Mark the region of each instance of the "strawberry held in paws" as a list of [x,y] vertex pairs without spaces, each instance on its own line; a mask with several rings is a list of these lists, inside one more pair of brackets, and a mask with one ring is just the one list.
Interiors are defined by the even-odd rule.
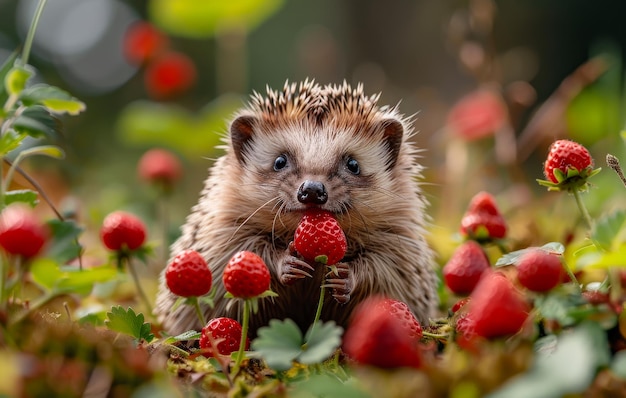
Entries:
[[331,212],[319,209],[308,209],[305,212],[296,230],[293,243],[298,253],[308,262],[319,262],[328,265],[333,265],[339,262],[345,255],[347,248],[347,243],[345,235],[334,216]]

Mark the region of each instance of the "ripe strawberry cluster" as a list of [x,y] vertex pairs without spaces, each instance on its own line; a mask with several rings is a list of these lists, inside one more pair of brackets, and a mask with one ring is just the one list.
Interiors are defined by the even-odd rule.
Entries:
[[197,78],[196,67],[192,60],[185,54],[171,49],[168,37],[153,25],[144,21],[137,21],[129,27],[124,38],[124,53],[128,62],[141,67],[145,67],[144,82],[148,95],[157,100],[165,100],[174,98],[184,93],[193,86]]

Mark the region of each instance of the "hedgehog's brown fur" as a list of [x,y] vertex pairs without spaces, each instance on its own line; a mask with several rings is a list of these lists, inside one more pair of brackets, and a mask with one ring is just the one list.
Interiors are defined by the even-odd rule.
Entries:
[[[231,124],[225,154],[215,162],[199,199],[182,229],[182,235],[171,247],[172,257],[186,249],[195,249],[205,257],[213,273],[217,291],[214,308],[204,307],[206,319],[223,316],[240,319],[238,302],[222,298],[225,292],[221,279],[224,267],[233,254],[243,249],[258,253],[267,264],[272,276],[271,288],[279,295],[275,298],[261,300],[258,313],[252,316],[250,326],[252,335],[272,318],[291,318],[305,331],[313,320],[326,267],[318,267],[313,275],[289,285],[281,283],[280,276],[292,257],[288,247],[305,206],[295,196],[304,180],[321,181],[328,192],[328,201],[318,206],[335,213],[347,237],[348,251],[344,260],[352,274],[347,278],[350,296],[348,303],[341,304],[328,293],[323,307],[322,320],[333,320],[345,327],[353,307],[371,294],[383,294],[406,302],[423,324],[432,316],[437,303],[436,282],[431,251],[425,240],[425,200],[415,178],[420,176],[421,168],[415,161],[416,151],[409,140],[411,134],[410,121],[399,114],[395,107],[378,107],[379,96],[365,96],[361,84],[353,89],[349,84],[321,86],[311,81],[286,84],[282,91],[267,90],[267,97],[254,93],[250,105],[238,113]],[[202,327],[192,307],[182,306],[171,310],[177,298],[168,291],[162,274],[156,312],[165,330],[172,334]],[[346,166],[346,159],[357,159],[361,173],[351,173]],[[279,155],[286,157],[288,167],[274,171],[274,162]]]

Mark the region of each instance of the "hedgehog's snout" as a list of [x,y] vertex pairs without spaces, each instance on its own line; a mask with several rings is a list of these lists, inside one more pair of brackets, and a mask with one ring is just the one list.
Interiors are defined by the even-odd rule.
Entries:
[[300,186],[297,193],[297,198],[300,203],[307,205],[322,205],[326,203],[328,199],[328,193],[325,186],[322,182],[318,181],[305,180]]

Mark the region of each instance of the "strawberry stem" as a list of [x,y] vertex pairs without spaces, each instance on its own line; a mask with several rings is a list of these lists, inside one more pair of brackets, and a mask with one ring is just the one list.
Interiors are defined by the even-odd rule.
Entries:
[[[145,306],[148,313],[149,313],[151,317],[153,313],[151,304],[141,285],[139,278],[130,256],[122,253],[121,257],[126,259],[127,265],[132,278],[138,293]],[[121,261],[121,259],[117,261]]]
[[572,191],[578,207],[587,225],[590,230],[593,228],[593,222],[581,198],[579,190],[575,188]]
[[319,320],[321,316],[321,313],[323,305],[325,293],[325,289],[326,290],[324,285],[322,285],[320,289],[320,295],[316,312],[311,329],[312,331],[315,326]]
[[207,324],[206,319],[200,307],[199,302],[197,297],[189,297],[190,300],[200,321],[203,326]]
[[246,343],[247,335],[249,326],[250,308],[250,299],[244,299],[243,301],[244,303],[242,319],[242,330],[240,343],[238,352],[236,357],[235,364],[232,371],[232,374],[235,375],[238,373],[240,365],[243,360]]

